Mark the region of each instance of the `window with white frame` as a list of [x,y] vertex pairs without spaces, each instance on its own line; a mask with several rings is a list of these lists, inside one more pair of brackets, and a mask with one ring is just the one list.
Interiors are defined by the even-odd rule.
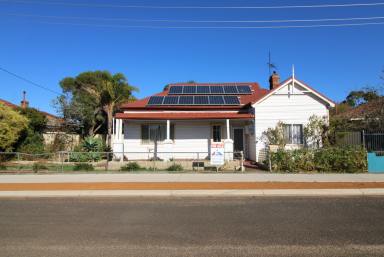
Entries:
[[221,142],[221,137],[222,139],[221,132],[221,126],[219,125],[214,125],[212,128],[212,134],[213,142]]
[[[154,142],[157,138],[157,142],[161,142],[165,140],[167,132],[167,128],[165,124],[147,124],[145,125],[141,125],[141,138],[142,142],[147,143]],[[174,141],[174,126],[175,125],[171,124],[170,129],[170,139]]]
[[301,124],[284,124],[284,138],[287,144],[303,144],[303,125]]

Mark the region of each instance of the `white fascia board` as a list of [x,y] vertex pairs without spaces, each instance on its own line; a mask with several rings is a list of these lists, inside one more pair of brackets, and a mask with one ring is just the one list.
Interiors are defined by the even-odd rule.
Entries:
[[[308,92],[312,93],[324,101],[328,103],[331,107],[335,107],[335,105],[334,103],[323,96],[309,87],[297,80],[295,80],[295,84],[296,83],[307,90],[306,92]],[[280,85],[277,89],[272,91],[260,99],[255,103],[254,102],[253,106],[255,109],[256,105],[262,102],[272,95],[274,94],[289,84],[292,83],[293,79],[291,78],[284,83]]]

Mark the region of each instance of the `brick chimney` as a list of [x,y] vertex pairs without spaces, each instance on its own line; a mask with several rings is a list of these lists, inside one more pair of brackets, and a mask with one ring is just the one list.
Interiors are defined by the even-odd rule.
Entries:
[[278,74],[277,74],[275,70],[271,76],[270,76],[269,80],[270,86],[270,90],[271,90],[277,87],[278,85],[279,87],[280,82],[280,78]]
[[25,109],[28,108],[29,104],[29,103],[26,99],[26,91],[23,91],[23,100],[21,102],[21,108]]

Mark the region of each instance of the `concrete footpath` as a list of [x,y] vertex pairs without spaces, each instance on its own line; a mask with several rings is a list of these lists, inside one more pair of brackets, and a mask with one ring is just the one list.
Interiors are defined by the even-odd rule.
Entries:
[[0,197],[55,197],[78,196],[270,196],[324,196],[347,195],[351,196],[384,195],[384,174],[258,174],[254,173],[234,174],[140,174],[72,174],[0,175]]

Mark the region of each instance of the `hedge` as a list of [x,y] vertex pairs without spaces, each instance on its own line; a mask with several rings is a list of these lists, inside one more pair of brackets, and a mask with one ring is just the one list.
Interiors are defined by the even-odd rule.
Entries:
[[334,147],[330,148],[326,148],[313,150],[313,149],[284,150],[280,150],[270,153],[271,167],[272,171],[277,172],[285,172],[289,173],[302,172],[313,172],[336,173],[356,173],[367,172],[367,154],[364,148],[349,148]]

